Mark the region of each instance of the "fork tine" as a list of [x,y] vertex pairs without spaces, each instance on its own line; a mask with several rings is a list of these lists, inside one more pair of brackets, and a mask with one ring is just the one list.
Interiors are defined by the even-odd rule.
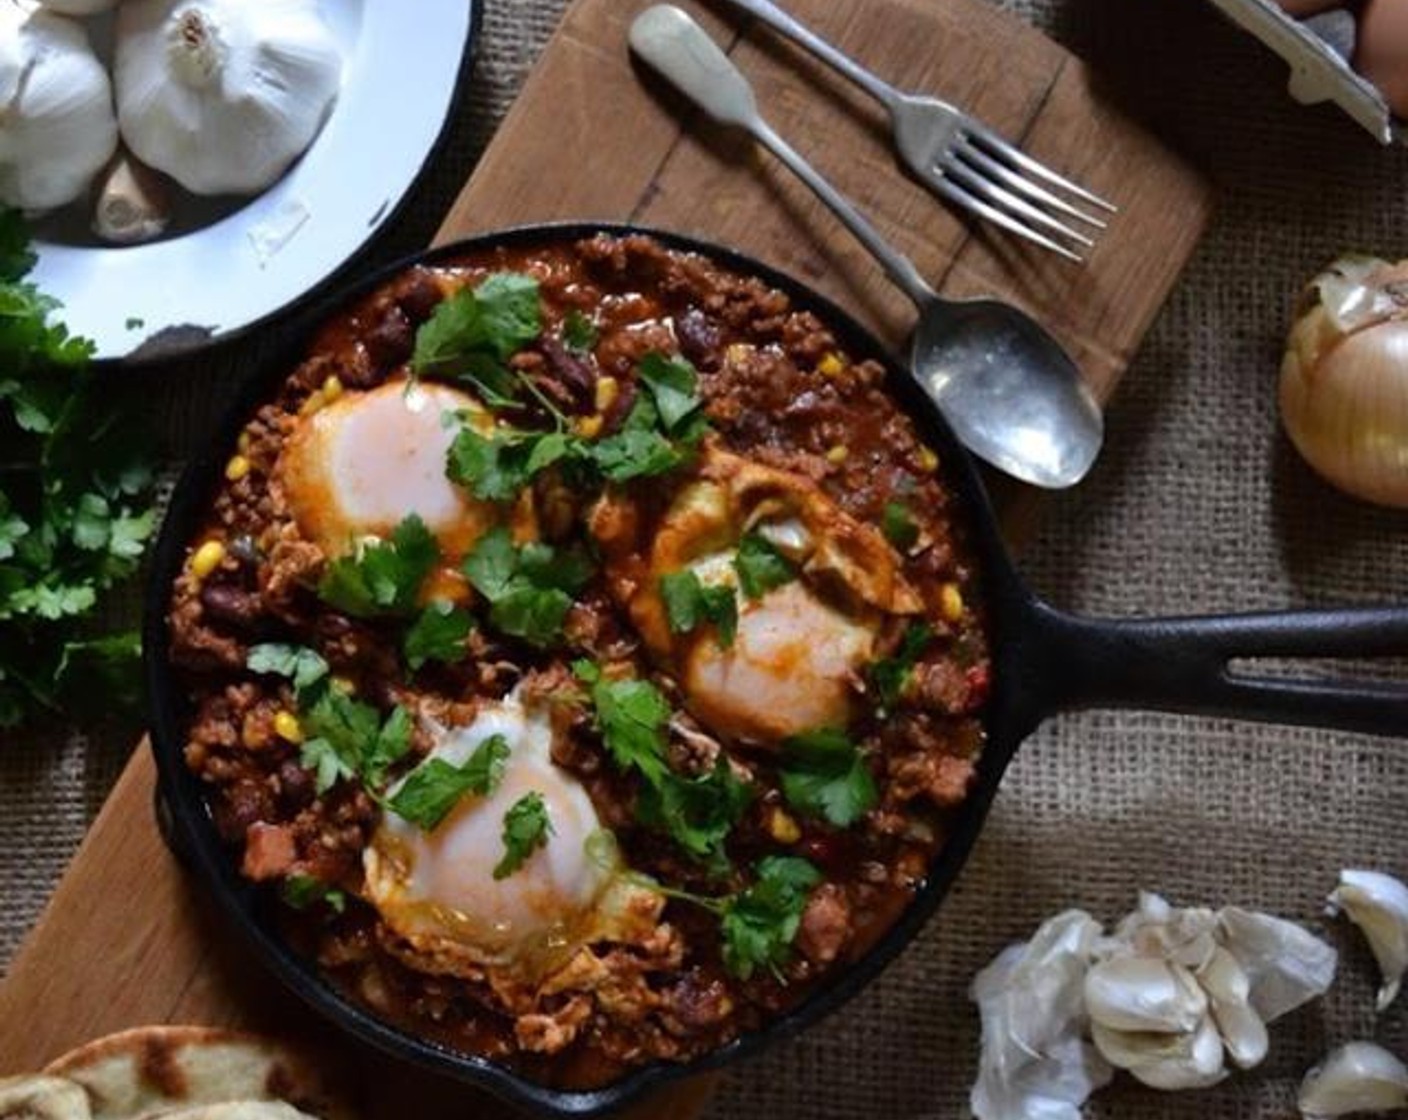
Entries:
[[1114,205],[1058,174],[1012,145],[990,129],[968,117],[966,131],[970,140],[975,141],[987,148],[991,154],[1007,161],[1064,189],[1078,197],[1111,213],[1118,213],[1118,208]]
[[1095,228],[1103,230],[1108,227],[1105,221],[1074,206],[981,151],[964,137],[953,150],[955,156],[969,163],[989,177],[997,180],[1011,190]]
[[933,184],[938,193],[955,205],[968,210],[1022,237],[1077,263],[1084,263],[1082,258],[1070,249],[1017,221],[1004,212],[990,205],[947,177],[940,176]]
[[1041,211],[1005,188],[987,179],[962,162],[952,161],[943,168],[944,174],[956,179],[963,186],[976,196],[1077,243],[1089,247],[1094,244],[1091,239]]

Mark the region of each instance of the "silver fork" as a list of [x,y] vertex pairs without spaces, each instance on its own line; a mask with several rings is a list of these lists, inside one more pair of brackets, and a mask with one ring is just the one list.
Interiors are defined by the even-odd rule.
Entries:
[[1078,249],[1093,247],[1092,238],[1069,223],[1080,223],[1092,231],[1106,228],[1106,221],[1057,194],[1056,190],[1099,210],[1115,214],[1118,208],[1022,152],[984,124],[945,101],[898,91],[768,0],[728,0],[734,7],[751,14],[819,57],[883,104],[889,111],[897,150],[913,174],[946,201],[1078,263],[1082,260]]

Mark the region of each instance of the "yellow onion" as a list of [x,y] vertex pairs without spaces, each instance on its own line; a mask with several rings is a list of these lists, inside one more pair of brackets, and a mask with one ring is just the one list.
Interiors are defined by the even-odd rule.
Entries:
[[1280,405],[1283,422],[1292,441],[1310,465],[1331,483],[1350,494],[1383,505],[1408,508],[1408,260],[1393,265],[1376,257],[1342,257],[1309,283],[1289,337],[1281,371]]

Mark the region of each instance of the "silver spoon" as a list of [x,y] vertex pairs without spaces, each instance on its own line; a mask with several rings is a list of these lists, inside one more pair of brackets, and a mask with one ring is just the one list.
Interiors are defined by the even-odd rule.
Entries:
[[682,9],[659,4],[638,15],[630,28],[630,48],[719,122],[745,129],[800,177],[880,262],[893,282],[913,300],[919,312],[911,353],[911,370],[965,446],[979,457],[1018,479],[1054,490],[1074,485],[1089,471],[1103,443],[1103,421],[1097,402],[1062,347],[1036,322],[1016,307],[991,299],[952,301],[938,297],[909,259],[890,246],[864,216],[769,126],[759,113],[751,85],[713,41]]

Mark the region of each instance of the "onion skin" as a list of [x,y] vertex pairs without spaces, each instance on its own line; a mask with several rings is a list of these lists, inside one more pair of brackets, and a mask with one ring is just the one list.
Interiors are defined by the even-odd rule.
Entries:
[[1344,307],[1329,306],[1322,297],[1324,277],[1336,274],[1337,265],[1311,285],[1301,315],[1292,330],[1282,364],[1279,397],[1282,420],[1290,439],[1307,462],[1331,484],[1351,495],[1381,505],[1408,509],[1408,305],[1398,306],[1408,266],[1375,262],[1362,278],[1362,288],[1377,305],[1371,313],[1343,315]]

